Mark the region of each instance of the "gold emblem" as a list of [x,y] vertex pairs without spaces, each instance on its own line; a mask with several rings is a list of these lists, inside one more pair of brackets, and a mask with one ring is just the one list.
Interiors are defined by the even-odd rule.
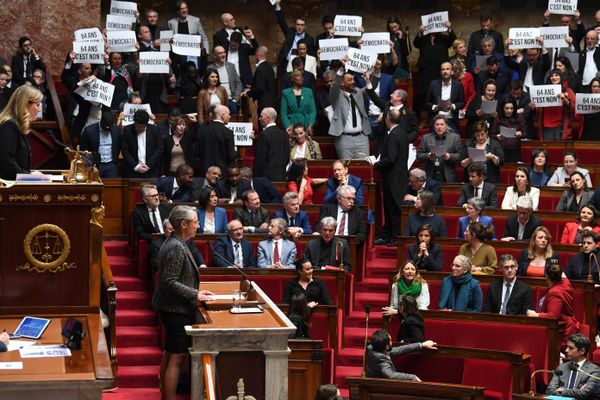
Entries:
[[50,194],[46,194],[43,196],[43,200],[46,204],[47,203],[51,202],[52,198]]
[[66,232],[57,225],[49,224],[42,224],[35,227],[29,231],[24,240],[23,251],[28,262],[17,267],[17,270],[21,270],[40,273],[47,272],[61,272],[70,269],[76,268],[75,263],[67,263],[66,261],[70,253],[71,244]]
[[91,201],[94,203],[97,203],[99,200],[99,196],[97,194],[93,194],[91,197]]
[[91,211],[91,218],[90,223],[93,224],[97,225],[98,227],[102,228],[102,224],[105,214],[105,209],[103,205],[100,205],[100,206],[92,208]]
[[62,194],[57,196],[57,200],[60,202],[69,202],[82,201],[80,202],[86,201],[86,194],[68,195]]
[[27,202],[31,202],[38,201],[38,195],[36,194],[22,195],[14,194],[10,194],[9,197],[9,201],[12,202],[18,201]]

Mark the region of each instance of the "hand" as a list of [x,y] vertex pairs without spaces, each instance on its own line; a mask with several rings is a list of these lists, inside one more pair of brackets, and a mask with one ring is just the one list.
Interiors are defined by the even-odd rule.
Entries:
[[415,376],[415,381],[418,382],[422,382],[422,380],[417,376]]
[[510,38],[506,40],[505,43],[505,47],[507,50],[509,46],[512,45],[512,38],[511,40]]
[[155,47],[160,48],[161,43],[159,38],[158,38],[156,39],[155,39],[153,43]]
[[348,61],[349,57],[346,55],[344,56],[340,59],[340,61],[343,65],[344,66],[345,66],[347,61]]
[[262,223],[259,227],[258,229],[267,229],[268,225],[266,222],[264,223]]
[[476,66],[474,69],[474,73],[477,74],[479,74],[481,72],[481,68],[480,66]]
[[450,155],[449,153],[445,153],[442,157],[442,159],[446,161],[450,159]]
[[313,301],[312,301],[308,303],[308,307],[312,308],[311,309],[317,306],[320,303]]
[[435,153],[430,152],[428,154],[428,158],[431,160],[433,160],[437,157],[433,154]]
[[539,313],[538,313],[533,310],[527,310],[526,313],[527,316],[530,317],[539,317]]
[[474,265],[472,265],[471,270],[471,272],[481,272],[481,267]]
[[282,269],[280,268],[285,268],[285,267],[280,261],[278,262],[273,264],[272,267],[273,268]]
[[244,36],[248,38],[249,40],[253,40],[255,36],[254,35],[252,29],[247,28],[249,29],[244,29],[243,32]]
[[536,36],[536,39],[540,45],[540,46],[544,47],[544,40],[542,36],[538,36],[537,38]]
[[567,43],[567,44],[571,45],[573,42],[573,38],[571,36],[567,36],[565,39],[565,40]]
[[370,72],[365,72],[364,74],[363,72],[363,77],[367,85],[371,83],[371,82],[370,78],[371,74]]
[[8,346],[9,342],[9,334],[7,332],[3,332],[1,333],[0,334],[0,342],[2,342],[6,345]]
[[523,135],[521,131],[516,131],[515,133],[515,137],[519,138],[523,136],[521,135]]
[[188,114],[187,117],[190,122],[195,123],[197,122],[197,116],[195,115]]
[[531,102],[528,105],[529,109],[534,110],[536,109],[536,107],[535,103]]
[[485,114],[479,109],[475,111],[476,115],[479,117],[483,116]]
[[425,28],[422,24],[421,26],[419,26],[418,30],[421,35],[424,33]]
[[398,310],[396,308],[390,307],[383,307],[382,310],[382,314],[385,316],[393,316],[398,314]]
[[201,268],[207,268],[207,265],[206,264],[202,264],[198,267]]
[[496,155],[490,152],[486,153],[486,159],[490,161],[494,160],[496,157]]
[[214,294],[213,292],[206,290],[200,290],[198,293],[197,298],[198,302],[207,302],[212,300],[210,296],[213,296]]
[[445,25],[449,31],[451,28],[451,20],[450,22],[449,20],[445,22]]
[[513,241],[516,239],[513,237],[505,237],[499,240],[503,241]]
[[427,341],[421,343],[422,348],[432,349],[433,350],[437,350],[437,343],[431,340],[427,340]]
[[544,20],[549,20],[551,15],[550,11],[548,10],[547,9],[544,13],[543,18],[544,16]]
[[575,15],[574,13],[575,20],[579,21],[581,17],[580,11],[579,10],[575,10]]

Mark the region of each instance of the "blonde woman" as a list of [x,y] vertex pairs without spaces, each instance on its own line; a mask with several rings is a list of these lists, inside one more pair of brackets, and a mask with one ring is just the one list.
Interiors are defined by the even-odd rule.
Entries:
[[430,297],[427,282],[420,275],[417,267],[411,260],[405,260],[395,276],[393,278],[393,282],[390,297],[390,307],[383,307],[383,314],[391,316],[399,313],[399,299],[401,295],[408,295],[413,296],[416,300],[418,309],[423,310],[427,310],[430,303]]
[[13,94],[8,103],[0,115],[0,140],[2,144],[0,147],[0,179],[15,180],[17,173],[30,173],[31,159],[31,147],[26,136],[30,131],[30,122],[35,120],[37,115],[40,110],[43,97],[42,93],[36,88],[30,85],[25,85],[18,88]]
[[553,262],[558,262],[558,254],[553,251],[551,243],[552,237],[548,229],[544,226],[540,226],[535,229],[531,237],[529,246],[521,251],[519,259],[517,275],[522,276],[532,276],[543,277],[545,268],[549,266]]

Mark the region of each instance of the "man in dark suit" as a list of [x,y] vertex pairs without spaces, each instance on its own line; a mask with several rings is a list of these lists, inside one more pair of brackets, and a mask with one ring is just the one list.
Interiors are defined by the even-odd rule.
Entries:
[[138,239],[143,239],[149,242],[151,241],[151,235],[154,233],[164,233],[161,222],[170,215],[170,210],[159,202],[159,193],[155,185],[144,185],[141,190],[142,199],[145,205],[137,205],[132,213],[132,218],[136,235]]
[[379,161],[374,164],[374,168],[382,173],[383,195],[385,221],[376,244],[391,244],[396,236],[400,236],[401,207],[405,193],[404,191],[408,181],[408,173],[407,162],[410,142],[408,137],[417,132],[416,123],[416,116],[413,111],[403,106],[400,110],[393,109],[388,111],[386,117],[386,125],[389,131],[384,142],[383,149]]
[[259,114],[265,107],[270,107],[278,109],[278,102],[275,90],[275,74],[273,69],[267,60],[268,54],[268,48],[264,46],[260,46],[256,52],[256,59],[258,60],[250,89],[246,89],[243,94],[245,94],[258,102],[257,111]]
[[259,134],[256,142],[254,162],[254,176],[261,177],[265,177],[272,181],[281,182],[286,181],[286,168],[289,162],[289,138],[288,133],[276,126],[277,113],[274,108],[269,107],[263,109],[260,114],[260,121],[263,126],[263,131]]
[[565,273],[570,280],[586,280],[589,272],[590,258],[591,258],[592,271],[591,272],[593,279],[596,284],[600,283],[599,274],[599,264],[600,251],[598,248],[598,242],[600,242],[600,235],[594,231],[588,230],[584,230],[582,234],[582,241],[581,245],[583,252],[580,252],[572,256],[569,261],[567,268],[565,269]]
[[337,224],[335,218],[331,217],[325,217],[319,221],[319,227],[320,237],[310,240],[307,244],[304,251],[304,257],[310,260],[313,265],[317,268],[326,266],[339,267],[341,264],[346,272],[351,272],[352,267],[350,264],[351,259],[348,242],[344,239],[335,236]]
[[193,186],[194,182],[194,171],[192,167],[186,164],[183,164],[178,167],[174,176],[164,176],[157,181],[156,186],[159,193],[163,193],[165,197],[160,199],[161,201],[176,202],[194,202],[193,194],[194,188]]
[[586,33],[585,40],[586,45],[584,49],[580,54],[579,59],[579,66],[578,73],[581,78],[583,88],[587,89],[591,81],[596,75],[599,70],[600,72],[600,50],[598,50],[598,32],[594,30],[591,30]]
[[4,109],[13,93],[14,89],[7,86],[9,81],[8,74],[4,70],[0,70],[0,113]]
[[480,30],[472,32],[469,38],[467,53],[471,59],[474,55],[482,52],[481,45],[481,40],[490,36],[495,42],[497,51],[502,52],[504,51],[504,42],[502,34],[492,28],[492,18],[488,15],[482,15],[480,18]]
[[277,210],[274,214],[274,218],[281,218],[285,220],[288,225],[287,233],[295,239],[299,238],[303,234],[312,234],[313,230],[309,218],[307,211],[301,211],[299,201],[298,194],[294,192],[287,192],[283,197],[283,202],[284,210]]
[[[319,45],[319,41],[322,40],[330,39],[334,38],[334,16],[329,15],[325,15],[322,17],[321,24],[324,32],[317,34],[315,38],[315,42],[314,46],[315,50],[319,50],[320,46]],[[330,66],[330,60],[320,61],[320,71],[324,72],[327,71]]]
[[522,196],[518,198],[516,205],[517,209],[516,215],[512,215],[507,219],[504,234],[503,241],[512,241],[516,240],[521,241],[529,241],[535,229],[536,228],[543,225],[542,221],[533,214],[533,204],[531,198],[528,196]]
[[[122,153],[125,160],[125,171],[124,176],[128,178],[158,178],[160,175],[160,162],[163,156],[164,142],[162,137],[156,125],[148,124],[149,116],[145,110],[137,110],[134,115],[134,124],[126,127],[124,131],[122,143]],[[143,147],[138,147],[141,143]]]
[[[464,150],[464,145],[459,134],[448,131],[448,125],[444,117],[440,115],[434,118],[434,122],[433,133],[425,134],[420,142],[417,154],[417,158],[423,165],[428,177],[434,178],[437,182],[444,182],[453,183],[457,181],[456,172],[456,168],[459,164]],[[446,152],[438,156],[432,151],[435,145]]]
[[[249,88],[251,85],[253,77],[250,61],[250,56],[254,55],[259,47],[259,44],[256,38],[250,29],[244,31],[245,37],[239,32],[234,32],[231,34],[229,46],[225,48],[227,51],[228,60],[238,67],[240,77],[242,84],[242,88]],[[245,38],[247,42],[243,42]]]
[[260,198],[262,203],[272,204],[275,203],[282,203],[281,195],[278,190],[274,187],[273,183],[267,178],[263,177],[253,177],[252,169],[246,167],[240,168],[240,179],[245,180],[250,184],[250,188],[256,191]]
[[241,268],[254,268],[257,264],[250,242],[243,238],[244,234],[244,228],[239,220],[235,219],[227,223],[227,236],[219,237],[216,242],[213,252],[213,267],[229,267],[234,264]]
[[486,293],[483,311],[496,314],[509,315],[525,315],[528,309],[534,309],[532,291],[530,286],[517,278],[517,260],[510,254],[502,254],[499,260],[499,267],[504,277],[495,281],[490,284]]
[[546,71],[551,67],[550,60],[550,56],[547,49],[544,46],[541,36],[538,41],[542,49],[534,48],[526,50],[525,56],[518,64],[511,56],[508,48],[512,42],[511,38],[507,40],[504,55],[505,64],[517,73],[519,78],[524,84],[524,86],[528,87],[532,85],[540,85],[544,84]]
[[[448,62],[443,62],[440,67],[440,79],[432,80],[429,86],[425,100],[425,108],[429,113],[429,125],[432,126],[433,120],[437,115],[441,115],[445,117],[447,122],[454,130],[457,134],[459,132],[458,125],[458,111],[464,108],[464,91],[461,82],[452,78],[452,65]],[[448,85],[450,90],[448,91]]]
[[[336,234],[341,236],[352,235],[356,235],[357,245],[360,247],[366,238],[367,234],[367,230],[366,215],[360,208],[355,206],[355,197],[356,191],[354,187],[347,185],[340,185],[337,190],[337,204],[328,204],[321,206],[318,221],[326,217],[332,217],[336,222]],[[320,230],[320,222],[315,229]]]
[[81,150],[89,151],[93,154],[91,156],[93,163],[98,167],[100,178],[118,178],[119,174],[118,165],[117,165],[119,154],[121,150],[121,136],[119,127],[115,123],[113,114],[109,111],[103,111],[99,122],[85,128],[80,137],[80,146]]
[[235,166],[227,169],[227,176],[225,180],[220,180],[217,184],[217,190],[220,204],[242,204],[242,194],[251,188],[248,182],[240,179],[240,169]]
[[314,38],[307,33],[306,32],[306,21],[305,17],[300,17],[296,18],[294,28],[288,26],[281,8],[281,0],[276,0],[275,7],[275,11],[278,24],[285,38],[282,48],[278,57],[278,61],[279,71],[285,71],[288,62],[292,55],[292,53],[297,47],[298,40],[303,39],[306,41],[309,55],[316,56],[316,52],[314,46]]
[[408,184],[405,191],[406,193],[403,200],[403,205],[415,205],[417,194],[422,191],[425,190],[432,192],[435,197],[435,206],[443,206],[443,202],[440,183],[431,178],[428,178],[426,174],[422,169],[414,168],[408,173]]
[[494,56],[490,56],[486,61],[487,67],[487,71],[482,71],[477,74],[476,91],[478,95],[483,95],[484,84],[487,80],[492,79],[496,82],[496,89],[497,87],[496,97],[499,98],[510,92],[510,83],[513,77],[503,70],[502,70],[498,59]]
[[233,132],[226,127],[230,119],[230,113],[228,108],[223,105],[215,106],[214,119],[206,124],[199,125],[196,134],[195,142],[197,145],[195,149],[195,154],[199,171],[195,171],[202,177],[210,166],[218,166],[223,172],[229,167],[234,165],[237,158],[237,154],[235,150]]
[[568,337],[564,353],[566,358],[558,368],[561,374],[554,373],[546,391],[547,395],[558,395],[562,397],[580,399],[593,399],[598,398],[600,377],[600,368],[592,362],[587,360],[590,344],[588,337],[582,334],[573,334]]
[[26,36],[19,37],[19,47],[17,53],[12,58],[12,80],[13,84],[12,88],[14,89],[18,86],[22,85],[27,81],[31,81],[33,73],[37,68],[45,72],[46,71],[46,67],[40,56],[36,52],[33,47],[30,39]]
[[467,200],[473,197],[479,197],[485,201],[485,206],[489,208],[498,208],[498,199],[497,190],[495,185],[484,181],[486,172],[485,165],[481,163],[471,163],[467,169],[469,179],[469,183],[464,184],[461,188],[461,193],[457,202],[457,207],[464,207]]
[[221,20],[223,24],[223,28],[213,34],[213,48],[217,46],[221,46],[226,49],[229,47],[231,35],[235,32],[244,33],[244,29],[241,27],[236,25],[236,21],[233,15],[229,13],[223,13],[221,16]]
[[267,209],[262,207],[258,193],[253,190],[248,190],[243,192],[241,197],[243,202],[243,207],[239,207],[234,210],[234,216],[233,218],[241,222],[244,228],[244,231],[251,232],[266,232],[270,219],[269,213]]
[[416,375],[407,373],[397,372],[391,358],[395,356],[418,351],[424,348],[436,350],[436,343],[430,340],[420,343],[413,343],[396,347],[392,347],[392,340],[390,335],[386,329],[380,329],[371,336],[370,344],[367,348],[366,361],[365,367],[366,377],[371,378],[397,379],[415,381],[421,381]]

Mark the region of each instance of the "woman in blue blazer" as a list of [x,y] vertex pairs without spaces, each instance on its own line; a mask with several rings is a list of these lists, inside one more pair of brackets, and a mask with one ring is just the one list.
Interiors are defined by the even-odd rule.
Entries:
[[285,129],[297,123],[302,123],[306,126],[308,131],[311,132],[316,119],[316,107],[314,97],[311,89],[303,87],[304,80],[302,72],[296,70],[291,73],[292,77],[292,87],[282,91],[281,98],[281,117],[283,125]]
[[467,200],[465,208],[467,215],[459,218],[458,223],[458,230],[457,237],[460,239],[464,239],[464,233],[466,229],[471,222],[479,222],[487,229],[491,229],[492,234],[491,236],[494,241],[496,237],[493,224],[493,220],[491,217],[482,215],[485,205],[485,201],[480,198],[472,198]]
[[205,187],[200,192],[198,201],[199,205],[197,212],[199,224],[198,233],[225,233],[228,221],[225,208],[217,207],[218,196],[214,188]]

